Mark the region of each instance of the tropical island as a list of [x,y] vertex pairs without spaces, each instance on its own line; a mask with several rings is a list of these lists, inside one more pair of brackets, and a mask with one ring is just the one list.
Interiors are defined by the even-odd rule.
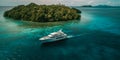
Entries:
[[81,11],[75,8],[68,7],[64,5],[38,5],[34,3],[31,3],[27,5],[20,5],[13,8],[4,12],[4,17],[13,18],[11,19],[20,20],[26,21],[39,22],[47,22],[62,21],[75,20],[79,20],[81,16],[81,14],[80,16]]

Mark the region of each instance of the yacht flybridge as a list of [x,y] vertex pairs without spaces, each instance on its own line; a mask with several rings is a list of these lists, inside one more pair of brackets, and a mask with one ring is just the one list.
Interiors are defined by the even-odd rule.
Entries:
[[45,43],[46,42],[52,42],[62,40],[67,38],[67,33],[66,35],[63,31],[62,33],[62,30],[59,30],[59,31],[51,33],[47,36],[45,36],[39,39],[41,41]]

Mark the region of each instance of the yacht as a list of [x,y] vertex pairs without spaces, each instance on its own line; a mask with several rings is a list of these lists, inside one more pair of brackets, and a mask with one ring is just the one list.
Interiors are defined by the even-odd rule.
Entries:
[[62,33],[62,30],[59,30],[59,31],[51,33],[47,36],[45,36],[39,39],[40,41],[44,43],[57,41],[62,40],[67,38],[67,33],[66,35],[63,31]]

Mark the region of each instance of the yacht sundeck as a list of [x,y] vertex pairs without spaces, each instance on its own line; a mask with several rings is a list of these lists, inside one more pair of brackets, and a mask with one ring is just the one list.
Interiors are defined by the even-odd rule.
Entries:
[[63,31],[62,33],[62,30],[59,30],[59,31],[51,33],[47,36],[45,36],[39,39],[41,41],[44,43],[47,42],[52,42],[62,40],[67,38],[67,33],[66,35]]

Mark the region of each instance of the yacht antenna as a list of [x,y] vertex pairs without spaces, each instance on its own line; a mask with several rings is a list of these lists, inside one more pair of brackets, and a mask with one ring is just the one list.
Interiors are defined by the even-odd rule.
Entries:
[[61,32],[62,32],[62,29],[58,30]]

